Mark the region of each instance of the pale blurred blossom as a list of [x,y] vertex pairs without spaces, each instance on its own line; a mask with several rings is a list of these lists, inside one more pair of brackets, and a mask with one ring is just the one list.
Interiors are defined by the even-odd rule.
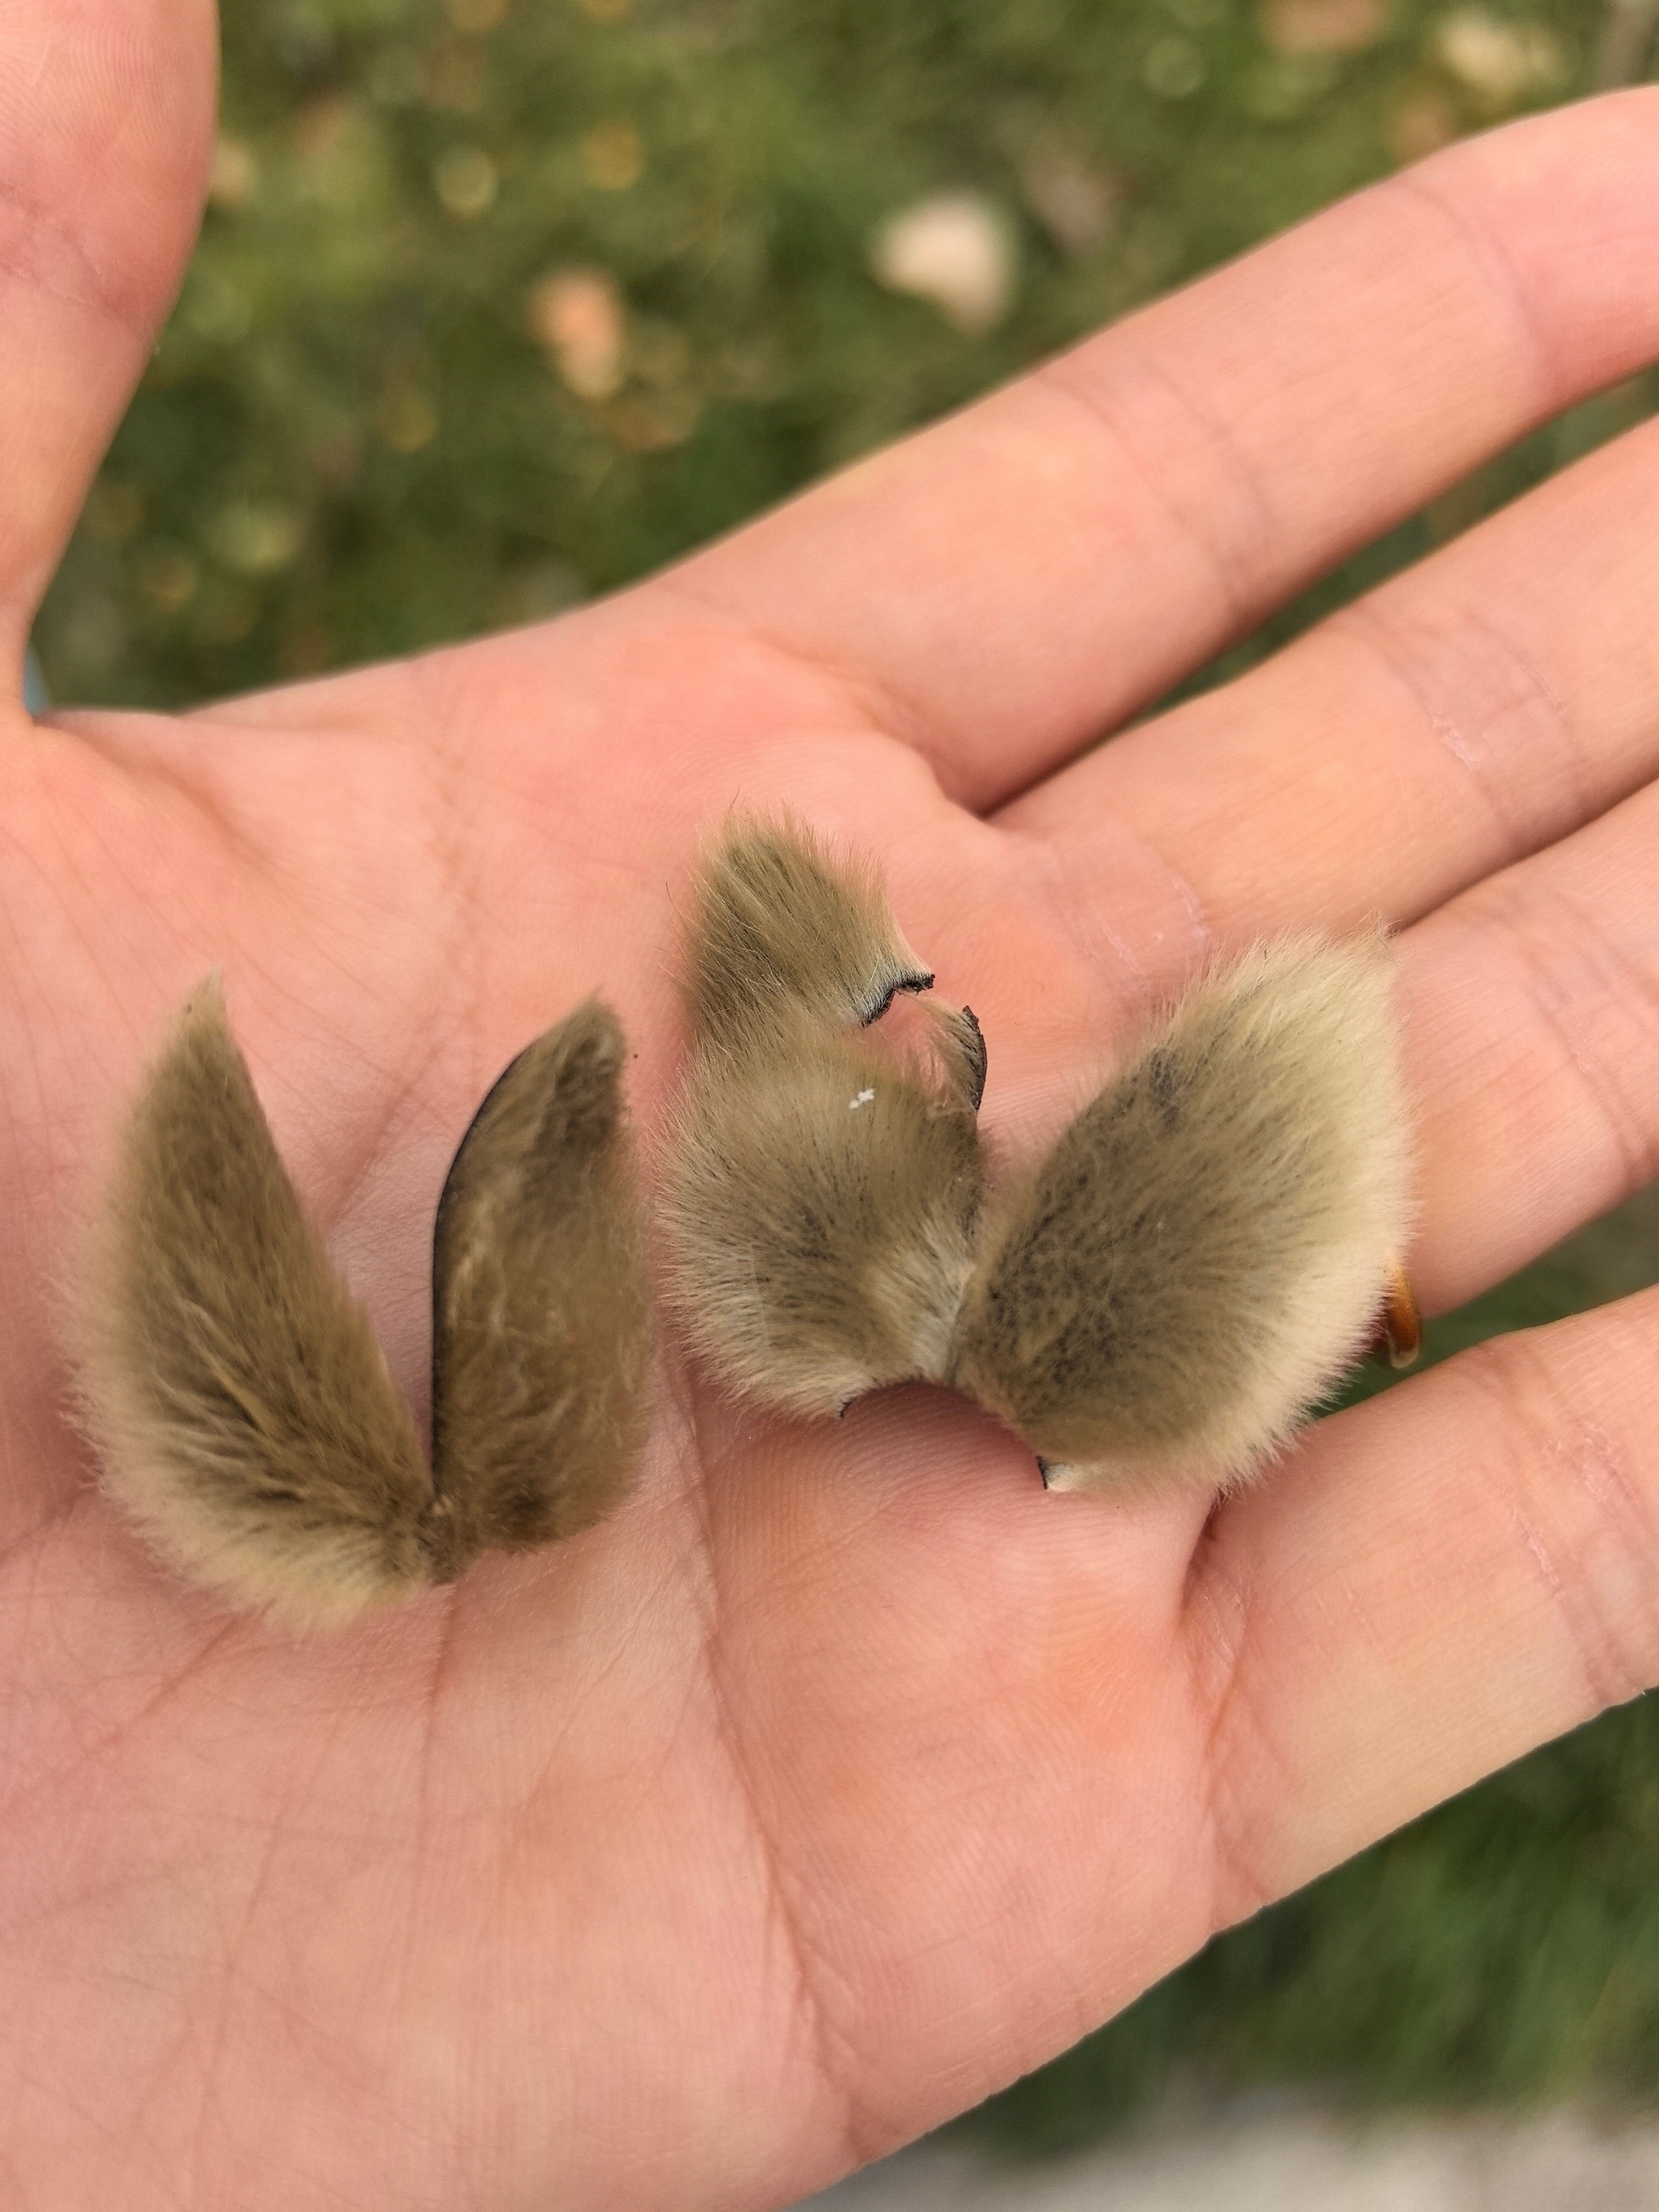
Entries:
[[1057,148],[1041,148],[1023,162],[1020,173],[1024,195],[1032,211],[1063,251],[1078,255],[1102,242],[1113,226],[1121,191],[1114,175]]
[[213,205],[233,212],[246,204],[258,189],[258,175],[257,162],[252,149],[240,140],[222,137],[216,143],[209,187],[209,198]]
[[1515,24],[1475,7],[1455,11],[1441,21],[1434,45],[1440,63],[1454,77],[1493,107],[1506,107],[1527,94],[1557,82],[1562,73],[1561,53],[1542,26]]
[[1265,0],[1260,12],[1261,30],[1266,43],[1281,54],[1358,52],[1374,44],[1387,27],[1387,0]]
[[615,280],[603,269],[574,266],[551,270],[533,287],[530,301],[530,326],[566,387],[582,398],[604,399],[617,392],[623,380],[623,360],[626,335],[626,311]]
[[1016,275],[1014,241],[1010,224],[1000,205],[981,195],[966,191],[933,195],[895,213],[878,228],[870,247],[870,265],[877,281],[887,289],[927,299],[963,331],[979,334],[1002,320],[1012,301]]

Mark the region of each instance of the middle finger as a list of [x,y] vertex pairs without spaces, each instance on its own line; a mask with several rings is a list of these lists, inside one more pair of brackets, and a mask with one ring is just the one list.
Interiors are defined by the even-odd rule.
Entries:
[[1659,423],[1649,423],[1592,455],[1452,544],[1322,623],[1242,678],[1128,732],[1013,803],[997,819],[1048,844],[1075,901],[1102,915],[1114,913],[1117,885],[1099,866],[1101,841],[1132,836],[1158,853],[1219,941],[1236,941],[1297,922],[1351,928],[1379,912],[1395,922],[1416,918],[1488,874],[1572,831],[1640,786],[1659,766],[1659,629],[1652,617],[1659,586]]

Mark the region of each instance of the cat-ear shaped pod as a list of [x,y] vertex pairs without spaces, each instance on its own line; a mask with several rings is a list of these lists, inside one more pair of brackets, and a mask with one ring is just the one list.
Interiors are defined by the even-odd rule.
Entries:
[[488,1096],[453,1163],[439,1207],[434,1247],[433,1460],[438,1494],[433,1525],[447,1528],[456,1570],[483,1549],[528,1550],[579,1532],[605,1516],[627,1492],[643,1446],[647,1410],[644,1387],[652,1339],[644,1221],[622,1114],[623,1031],[606,1007],[592,999],[515,1058]]
[[318,1626],[418,1588],[432,1572],[423,1538],[431,1485],[410,1413],[392,1385],[365,1314],[337,1278],[288,1181],[226,1018],[216,978],[197,993],[145,1080],[128,1122],[80,1313],[80,1390],[88,1426],[103,1459],[105,1486],[175,1568],[244,1606],[263,1606]]
[[[687,933],[687,996],[696,1046],[703,1052],[776,1060],[781,1037],[799,1036],[803,1019],[830,1033],[868,1029],[880,1020],[898,994],[931,993],[934,975],[921,966],[900,933],[880,880],[868,864],[833,861],[804,824],[738,819],[729,824],[706,855],[695,887],[693,919]],[[977,1111],[988,1073],[985,1041],[972,1010],[930,999],[926,1008],[947,1091]]]
[[667,1205],[676,1291],[689,1335],[708,1364],[749,1395],[809,1416],[841,1411],[850,1400],[887,1382],[941,1373],[973,1252],[983,1179],[973,1101],[981,1078],[951,1033],[947,1072],[934,1076],[917,1060],[880,1051],[874,1040],[825,1033],[798,1011],[782,1011],[768,1054],[705,1051],[696,1056],[678,1109]]
[[992,1409],[1032,1444],[1054,1487],[1182,1480],[1213,1487],[1246,1477],[1358,1354],[1384,1304],[1390,1353],[1409,1358],[1410,1299],[1393,1255],[1406,1237],[1406,1148],[1385,939],[1337,945],[1301,938],[1260,948],[1193,990],[1131,1065],[987,1217],[974,1112],[984,1084],[984,1045],[970,1014],[933,1006],[938,1072],[878,1057],[880,1040],[853,1030],[900,989],[924,984],[871,877],[838,870],[802,832],[749,824],[727,831],[702,871],[689,954],[695,1053],[682,1101],[669,1202],[678,1291],[693,1343],[713,1368],[750,1396],[804,1413],[826,1413],[878,1384],[913,1376],[948,1382]]
[[985,1043],[971,1011],[927,1002],[925,1048],[908,1053],[870,1030],[899,991],[923,991],[933,982],[903,941],[873,874],[833,863],[802,829],[743,822],[727,830],[708,856],[698,880],[686,963],[695,1043],[677,1120],[666,1200],[677,1291],[689,1334],[708,1364],[739,1389],[773,1405],[806,1413],[830,1413],[882,1383],[939,1373],[972,1255],[982,1190],[975,1114],[986,1079]]
[[1364,1346],[1389,1291],[1390,1266],[1407,1230],[1407,1152],[1386,942],[1381,935],[1340,945],[1295,938],[1258,948],[1197,987],[1121,1077],[1079,1115],[1045,1158],[996,1208],[957,1325],[947,1379],[1003,1418],[1037,1453],[1050,1486],[1092,1488],[1178,1479],[1214,1488],[1244,1479],[1279,1444]]
[[874,871],[856,864],[832,862],[804,825],[738,819],[728,826],[708,853],[696,885],[690,945],[688,992],[695,1032],[735,1048],[754,1030],[763,1032],[786,1002],[793,1001],[833,1029],[866,1026],[882,1016],[896,994],[926,992],[934,980],[904,942]]
[[[86,1425],[103,1459],[105,1486],[173,1566],[243,1607],[263,1608],[297,1628],[328,1626],[456,1574],[483,1545],[505,1540],[534,1520],[505,1502],[506,1485],[488,1443],[494,1414],[479,1377],[517,1371],[536,1329],[520,1326],[536,1297],[530,1279],[545,1265],[544,1335],[563,1344],[571,1285],[629,1322],[539,1423],[514,1419],[524,1490],[548,1497],[550,1534],[593,1518],[588,1414],[597,1399],[626,1468],[636,1430],[613,1416],[637,1378],[644,1295],[637,1212],[617,1148],[615,1043],[596,1055],[581,1041],[615,1024],[590,1006],[514,1064],[545,1079],[543,1126],[556,1121],[567,1077],[585,1095],[610,1085],[611,1119],[586,1108],[570,1118],[592,1173],[567,1162],[562,1187],[586,1191],[565,1211],[581,1223],[570,1257],[544,1237],[533,1210],[548,1194],[544,1149],[524,1136],[526,1080],[497,1085],[457,1159],[464,1186],[447,1207],[449,1238],[466,1247],[484,1218],[503,1223],[523,1208],[502,1295],[441,1285],[437,1364],[466,1410],[448,1421],[451,1479],[435,1486],[365,1314],[337,1276],[278,1158],[215,979],[197,994],[146,1078],[127,1124],[78,1316],[79,1389]],[[617,1234],[597,1272],[588,1213],[611,1209]],[[573,1505],[561,1455],[575,1437],[578,1499]],[[606,1503],[620,1486],[614,1470],[603,1485]]]

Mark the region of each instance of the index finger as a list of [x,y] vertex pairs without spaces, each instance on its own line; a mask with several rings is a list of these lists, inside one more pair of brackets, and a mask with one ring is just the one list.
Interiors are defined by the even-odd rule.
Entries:
[[1659,89],[1640,88],[1546,115],[1462,144],[1344,204],[1088,343],[925,434],[877,455],[673,573],[665,582],[837,674],[870,717],[927,753],[951,794],[981,809],[1006,799],[1146,703],[1304,585],[1493,453],[1582,396],[1632,373],[1659,350]]

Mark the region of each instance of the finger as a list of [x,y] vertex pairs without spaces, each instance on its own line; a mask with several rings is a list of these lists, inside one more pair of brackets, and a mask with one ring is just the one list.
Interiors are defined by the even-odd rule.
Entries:
[[1418,1121],[1419,1223],[1411,1263],[1428,1308],[1441,1311],[1482,1291],[1659,1175],[1659,917],[1653,895],[1655,852],[1659,850],[1659,786],[1650,787],[1573,838],[1480,885],[1409,933],[1401,947],[1408,1074]]
[[0,22],[0,288],[4,336],[0,343],[0,472],[7,489],[0,553],[0,681],[20,692],[27,629],[107,441],[133,387],[173,294],[196,228],[211,143],[216,65],[211,0],[27,0]]
[[[1659,1176],[1659,908],[1653,898],[1654,854],[1659,848],[1659,784],[1651,784],[1573,835],[1473,887],[1401,936],[1399,994],[1417,1170],[1410,1273],[1427,1310],[1442,1312],[1480,1292]],[[1131,841],[1096,844],[1108,882],[1129,885],[1123,937],[1109,935],[1108,897],[1085,915],[1042,880],[1042,848],[979,832],[994,849],[975,869],[986,893],[968,870],[939,910],[963,921],[922,936],[945,978],[973,976],[973,1002],[992,1046],[985,1116],[994,1149],[1009,1162],[1034,1158],[1122,1060],[1156,1004],[1190,979],[1206,949],[1174,900],[1160,913],[1150,891],[1153,866],[1133,881],[1138,849]]]
[[1354,927],[1375,913],[1405,921],[1595,817],[1659,769],[1658,544],[1651,522],[1659,497],[1659,424],[1650,424],[1594,454],[1449,547],[1318,627],[1242,679],[1128,732],[1003,810],[1000,823],[1048,841],[1080,902],[1097,905],[1127,927],[1121,884],[1101,867],[1097,841],[1133,832],[1174,872],[1215,936],[1230,940],[1314,919],[1333,928]]
[[1530,120],[1448,150],[1135,317],[963,415],[868,462],[674,574],[671,583],[795,653],[830,666],[876,717],[928,753],[951,793],[982,806],[1022,787],[1162,690],[1308,581],[1529,427],[1650,359],[1659,343],[1659,92],[1645,88]]
[[[1474,886],[1401,936],[1399,994],[1417,1169],[1411,1277],[1426,1310],[1441,1313],[1479,1294],[1659,1176],[1659,908],[1654,898],[1654,854],[1659,851],[1659,784],[1650,784],[1575,834]],[[1079,1103],[1073,1078],[1082,1040],[1119,1055],[1155,1000],[1191,976],[1203,947],[1167,913],[1162,931],[1150,929],[1151,896],[1143,884],[1128,899],[1130,946],[1143,953],[1139,975],[1107,945],[1095,957],[1040,968],[1021,941],[975,997],[993,1047],[990,1106],[1000,1138],[1016,1158],[1033,1154]],[[1127,879],[1135,848],[1113,846],[1115,872]],[[1066,902],[1062,896],[1036,906],[1036,920]],[[999,932],[1012,939],[1024,916]]]
[[1659,1425],[1659,1291],[1584,1316],[1493,1341],[1323,1425],[1262,1490],[1223,1508],[1195,1573],[1188,1627],[1212,1707],[1219,1924],[1293,1888],[1476,1778],[1659,1680],[1659,1457],[1652,1442]]

